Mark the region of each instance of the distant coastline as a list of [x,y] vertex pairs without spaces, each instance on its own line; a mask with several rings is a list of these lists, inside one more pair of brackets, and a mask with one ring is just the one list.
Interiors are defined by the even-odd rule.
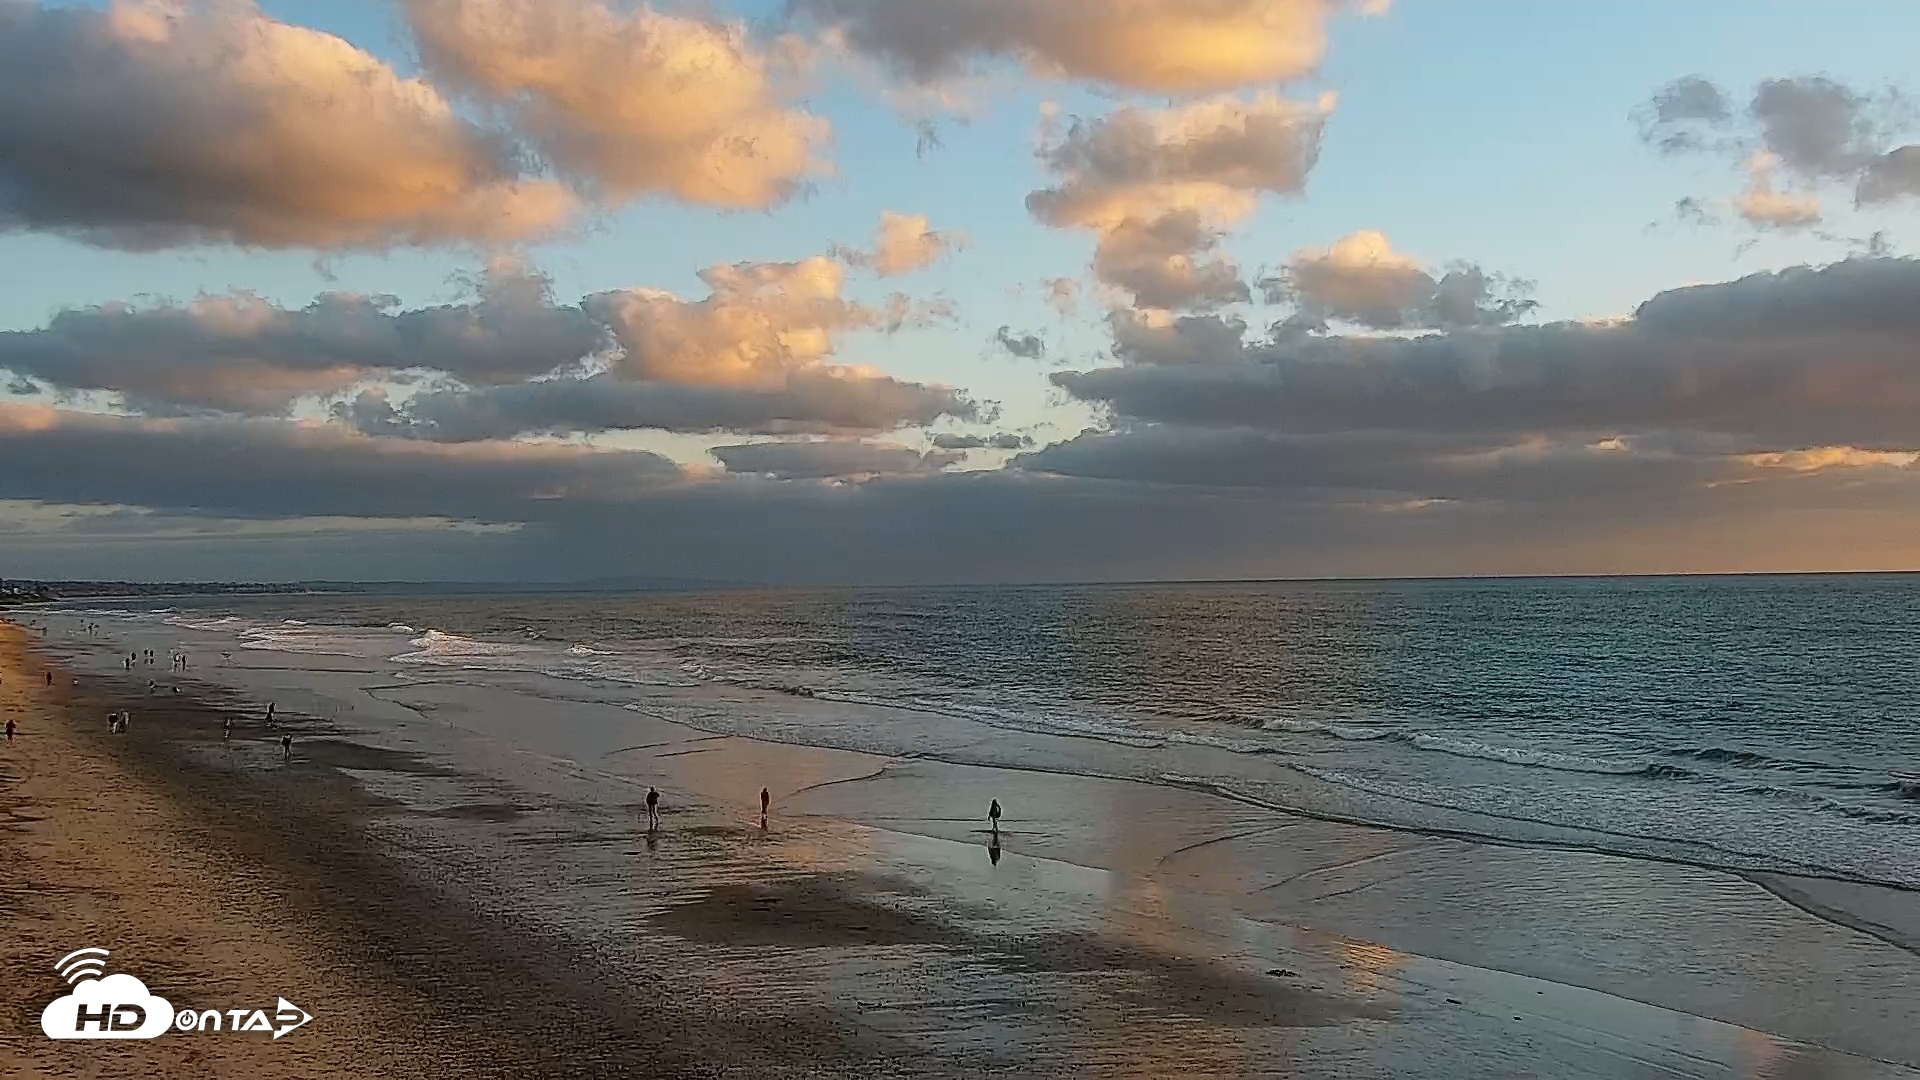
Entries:
[[159,599],[168,597],[306,595],[474,595],[705,592],[760,589],[829,590],[847,589],[926,590],[1085,588],[1236,587],[1290,584],[1382,584],[1398,582],[1436,584],[1490,582],[1581,581],[1901,577],[1920,573],[1915,570],[1873,570],[1743,571],[1627,574],[1533,574],[1429,575],[1402,577],[1194,578],[988,582],[767,582],[643,577],[561,582],[439,581],[154,582],[0,579],[0,608],[88,599],[102,600]]

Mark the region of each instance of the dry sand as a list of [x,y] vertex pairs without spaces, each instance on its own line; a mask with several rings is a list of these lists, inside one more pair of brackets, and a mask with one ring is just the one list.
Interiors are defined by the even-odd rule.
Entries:
[[[40,659],[12,630],[0,636],[0,705],[23,721],[21,739],[0,758],[0,973],[0,1076],[735,1076],[1910,1077],[1912,953],[1871,934],[1813,918],[1748,882],[1623,860],[1501,849],[1293,818],[1178,789],[720,738],[638,709],[551,699],[536,682],[476,685],[456,672],[411,672],[339,658],[256,657],[146,693],[147,672],[109,674],[111,643],[58,639],[81,684],[43,688]],[[289,1036],[176,1034],[142,1044],[50,1043],[38,1033],[38,1010],[61,989],[50,962],[82,944],[112,948],[112,964],[175,1002],[225,1009],[286,996],[316,1018]],[[1707,1016],[1783,1016],[1826,1046]],[[996,844],[976,815],[994,793],[1014,811]],[[666,793],[666,827],[648,834],[641,799],[648,785]],[[1767,948],[1783,950],[1806,987],[1758,964]],[[763,830],[752,799],[763,781],[774,788],[774,820]],[[131,707],[134,731],[109,737],[105,713]],[[282,729],[262,728],[260,701],[281,701]],[[1703,959],[1756,966],[1730,975],[1701,970]],[[278,753],[280,731],[297,735],[291,761]],[[231,743],[219,735],[226,714],[241,721]]]

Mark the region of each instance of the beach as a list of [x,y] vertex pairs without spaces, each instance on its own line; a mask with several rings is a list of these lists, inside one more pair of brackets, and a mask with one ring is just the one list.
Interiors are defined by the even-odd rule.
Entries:
[[[33,611],[0,642],[0,694],[22,731],[0,764],[0,885],[8,1004],[0,1014],[0,1073],[31,1075],[887,1076],[1920,1077],[1920,1038],[1908,1021],[1920,994],[1920,918],[1910,892],[1816,876],[1729,870],[1579,848],[1374,825],[1286,811],[1191,782],[1143,783],[1128,772],[1131,748],[1021,732],[1021,754],[961,728],[909,755],[855,737],[888,724],[883,707],[712,684],[636,686],[583,699],[539,672],[398,663],[389,656],[249,649],[232,632],[157,621],[109,623],[96,634],[73,612]],[[219,1008],[286,997],[314,1018],[280,1040],[249,1033],[171,1033],[149,1043],[51,1043],[38,1032],[38,1010],[63,989],[52,962],[90,944],[167,1000]],[[785,732],[843,732],[817,739],[730,735],[700,718],[749,713]],[[643,800],[650,787],[663,795],[664,823],[650,833]],[[148,648],[162,663],[125,670],[119,658]],[[131,711],[128,733],[108,734],[106,714]],[[991,800],[1008,808],[997,835],[985,820]]]

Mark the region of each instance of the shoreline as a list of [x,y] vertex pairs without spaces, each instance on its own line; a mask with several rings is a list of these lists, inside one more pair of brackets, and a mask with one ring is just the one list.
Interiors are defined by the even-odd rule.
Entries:
[[[139,694],[100,676],[82,677],[79,690],[34,711],[6,762],[23,761],[42,780],[58,769],[64,797],[48,797],[44,784],[0,789],[8,815],[42,827],[58,818],[82,824],[84,832],[44,838],[40,856],[21,860],[33,912],[8,911],[13,941],[0,955],[9,986],[35,989],[32,998],[9,1002],[0,1036],[0,1071],[20,1075],[178,1075],[199,1070],[230,1076],[522,1076],[564,1060],[568,1076],[702,1076],[783,1064],[780,1041],[800,1035],[809,1055],[853,1065],[865,1057],[847,1032],[836,1047],[824,1022],[807,1032],[768,1030],[745,1017],[725,1024],[667,1012],[594,969],[591,958],[561,939],[502,923],[451,891],[437,889],[384,852],[367,827],[383,808],[344,769],[416,769],[419,763],[364,752],[339,754],[333,763],[305,758],[286,769],[234,769],[195,762],[196,749],[218,739],[218,724],[237,704],[182,694],[137,710],[136,729],[123,737],[88,733],[78,716]],[[314,1014],[314,1022],[282,1043],[171,1034],[125,1053],[121,1044],[49,1043],[38,1032],[38,1010],[61,986],[49,964],[75,942],[104,944],[157,994],[183,1001],[217,999],[222,986],[243,1002],[287,996]],[[145,879],[139,892],[111,890],[110,917],[85,920],[56,902],[60,895],[101,885],[60,879],[59,868],[78,856],[110,874],[137,876],[141,853],[156,847],[170,853],[158,877]],[[18,664],[17,641],[0,640],[0,686],[35,686]],[[102,817],[103,802],[133,807],[132,823]],[[279,963],[259,953],[277,947],[288,953]]]
[[[343,784],[359,807],[334,846],[378,867],[398,895],[429,882],[469,902],[455,921],[548,942],[523,961],[568,951],[631,1004],[617,1024],[648,1014],[646,987],[665,971],[707,970],[702,1009],[712,1011],[746,987],[823,1042],[778,1075],[966,1075],[982,1028],[1022,1046],[1026,1063],[1112,1073],[1132,1043],[1179,1015],[1211,1026],[1159,1035],[1172,1061],[1212,1063],[1222,1075],[1240,1075],[1255,1052],[1281,1042],[1398,1059],[1407,1075],[1498,1075],[1515,1039],[1535,1047],[1531,1065],[1553,1075],[1624,1075],[1586,1060],[1599,1042],[1641,1064],[1681,1062],[1680,1075],[1742,1075],[1699,1067],[1762,1041],[1776,1059],[1817,1062],[1835,1076],[1907,1076],[1917,1053],[1869,1039],[1877,1024],[1813,1042],[1854,1044],[1852,1057],[1781,1037],[1670,1011],[1596,978],[1536,980],[1511,959],[1581,925],[1576,909],[1511,912],[1512,944],[1423,939],[1419,926],[1495,902],[1473,925],[1502,925],[1506,896],[1527,859],[1562,876],[1583,858],[1566,852],[1503,852],[1462,840],[1410,837],[1230,804],[1214,794],[1110,780],[866,755],[707,733],[613,707],[533,696],[533,686],[477,686],[444,669],[395,674],[377,663],[300,668],[300,657],[274,654],[289,666],[218,668],[206,696],[255,712],[261,686],[299,687],[322,718],[297,718],[295,770],[235,761],[206,724],[129,763],[203,815],[245,815],[243,791],[294,777],[275,806],[295,815],[342,802],[315,790]],[[1697,882],[1612,856],[1597,856],[1561,888],[1572,893],[1619,876],[1687,908]],[[785,775],[769,835],[726,803],[773,771]],[[958,1004],[1013,979],[1023,1000],[1064,1002],[1048,1020]],[[987,860],[977,810],[991,790],[1028,817],[1008,820],[1004,859]],[[354,897],[320,891],[309,897],[320,941],[354,931]],[[906,1003],[878,1007],[909,972],[946,1020],[900,1025]],[[669,792],[668,826],[646,847],[637,798],[653,782]],[[290,859],[297,834],[245,851],[252,865]],[[121,758],[164,721],[139,719],[132,738],[95,748]],[[1407,883],[1462,873],[1453,896],[1407,891]],[[422,906],[375,913],[401,936]],[[338,953],[350,971],[380,970],[376,955]],[[1145,996],[1110,989],[1115,980],[1158,987]],[[473,984],[471,969],[440,971],[438,979]],[[1709,892],[1771,919],[1748,897]],[[70,642],[78,670],[87,670],[85,641]],[[124,691],[146,713],[136,678]],[[411,988],[432,1001],[433,979]],[[1113,835],[1113,815],[1135,824]]]

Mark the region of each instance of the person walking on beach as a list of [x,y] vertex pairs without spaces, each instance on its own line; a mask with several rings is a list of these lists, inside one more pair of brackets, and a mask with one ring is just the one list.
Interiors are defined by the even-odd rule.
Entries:
[[291,751],[292,735],[288,734],[283,736],[281,743],[283,751],[283,758],[290,759]]
[[659,813],[658,809],[659,795],[656,789],[650,786],[645,800],[648,814],[648,829],[650,833],[656,830],[659,823]]
[[267,709],[266,716],[266,723],[269,727],[273,726],[275,719],[275,704],[270,702]]
[[997,835],[998,831],[998,823],[1002,814],[1002,810],[996,798],[991,803],[988,816],[990,823],[990,828],[993,833]]
[[770,802],[770,791],[764,786],[760,794],[761,820],[763,828],[767,820]]
[[7,743],[10,744],[14,741],[17,725],[15,719],[11,717],[7,719],[5,726],[5,735]]
[[53,685],[53,672],[49,669],[45,674],[46,685],[50,687]]

